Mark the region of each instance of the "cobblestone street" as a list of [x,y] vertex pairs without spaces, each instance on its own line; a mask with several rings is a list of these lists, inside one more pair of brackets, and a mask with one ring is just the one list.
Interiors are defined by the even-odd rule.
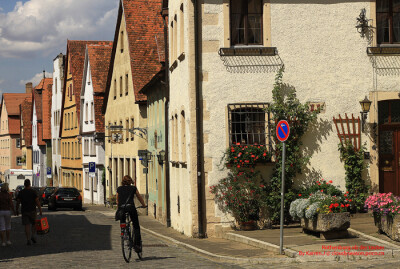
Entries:
[[108,217],[93,211],[74,211],[67,209],[61,209],[55,212],[49,212],[44,208],[44,214],[49,220],[50,232],[45,235],[38,235],[38,244],[27,247],[20,217],[12,217],[12,246],[0,248],[0,268],[43,268],[47,267],[68,268],[118,268],[123,267],[146,268],[175,268],[179,266],[183,268],[229,268],[224,266],[202,257],[190,251],[161,240],[142,232],[144,245],[143,250],[144,259],[140,261],[134,255],[130,264],[126,264],[122,257],[119,234],[119,223]]
[[4,247],[0,249],[0,268],[41,268],[46,267],[69,268],[205,268],[310,268],[400,268],[400,261],[395,259],[375,260],[361,260],[353,261],[343,260],[339,262],[299,262],[288,258],[279,263],[273,260],[269,263],[257,264],[233,264],[227,261],[214,261],[197,253],[142,231],[144,246],[144,259],[140,261],[135,254],[129,264],[124,262],[121,251],[119,233],[119,226],[110,215],[110,210],[106,215],[101,212],[101,207],[91,207],[85,211],[74,211],[67,209],[60,209],[55,212],[48,212],[46,207],[43,214],[49,219],[50,233],[43,235],[38,235],[38,244],[27,247],[20,217],[12,217],[12,232],[11,239],[14,244],[10,247]]

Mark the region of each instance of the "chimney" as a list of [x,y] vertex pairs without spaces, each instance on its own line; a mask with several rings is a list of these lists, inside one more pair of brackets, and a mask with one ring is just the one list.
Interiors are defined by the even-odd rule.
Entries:
[[32,82],[28,82],[27,84],[26,82],[26,93],[27,93],[31,94],[32,92],[33,87]]

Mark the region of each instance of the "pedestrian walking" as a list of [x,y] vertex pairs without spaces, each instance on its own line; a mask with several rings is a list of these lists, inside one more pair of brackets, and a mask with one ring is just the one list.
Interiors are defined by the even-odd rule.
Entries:
[[25,232],[27,240],[27,245],[31,245],[32,243],[36,243],[36,229],[35,222],[37,213],[36,208],[37,206],[39,209],[39,213],[42,217],[42,209],[39,200],[39,198],[36,193],[31,187],[31,183],[29,179],[24,180],[24,189],[20,191],[17,197],[17,202],[16,206],[17,216],[18,214],[19,204],[22,204],[21,209],[22,223],[25,227]]
[[10,240],[11,220],[11,211],[15,214],[14,206],[12,200],[11,193],[10,195],[9,190],[8,183],[4,183],[1,187],[0,192],[0,233],[2,242],[2,246],[10,245],[12,244]]

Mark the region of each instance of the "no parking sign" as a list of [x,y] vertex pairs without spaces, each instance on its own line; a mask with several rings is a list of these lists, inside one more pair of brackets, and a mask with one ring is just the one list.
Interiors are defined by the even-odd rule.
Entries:
[[281,205],[280,226],[280,254],[283,254],[283,233],[284,211],[284,202],[285,180],[285,159],[286,149],[285,142],[288,138],[290,133],[290,128],[288,123],[286,120],[282,120],[278,122],[276,129],[276,136],[279,141],[282,142],[282,176],[281,197]]
[[288,139],[290,132],[290,128],[288,123],[286,120],[282,120],[278,122],[276,130],[276,134],[277,138],[280,142],[284,142]]

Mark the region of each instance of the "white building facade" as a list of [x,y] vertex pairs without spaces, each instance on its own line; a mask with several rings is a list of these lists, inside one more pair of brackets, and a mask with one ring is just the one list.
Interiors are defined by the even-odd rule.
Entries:
[[[105,176],[104,172],[105,156],[104,131],[104,118],[100,112],[103,101],[104,92],[112,46],[112,42],[111,44],[105,45],[87,45],[86,52],[80,102],[81,111],[80,116],[80,129],[82,149],[83,189],[85,203],[100,204],[104,204],[105,194],[104,182]],[[94,174],[89,171],[89,166],[95,164],[95,170]]]
[[[300,101],[322,106],[323,110],[318,116],[317,129],[305,134],[303,141],[311,160],[294,182],[299,185],[323,178],[345,190],[345,170],[338,151],[339,137],[333,118],[349,116],[359,117],[361,108],[359,102],[367,96],[372,103],[364,128],[354,134],[366,146],[368,167],[363,176],[373,192],[392,192],[400,195],[399,153],[395,151],[400,144],[398,127],[400,120],[399,82],[400,34],[394,1],[330,1],[326,3],[315,1],[276,1],[206,0],[194,6],[192,1],[169,1],[169,47],[170,93],[169,122],[171,173],[171,214],[172,226],[188,235],[195,235],[198,229],[198,219],[202,219],[203,232],[213,235],[218,226],[228,226],[230,218],[220,212],[208,188],[218,183],[220,179],[226,176],[228,169],[220,169],[220,163],[224,153],[234,142],[249,144],[255,143],[243,137],[235,141],[235,127],[240,128],[242,134],[268,134],[268,125],[262,108],[272,102],[272,91],[277,71],[284,65],[283,82],[295,87]],[[200,115],[201,133],[196,132],[196,98],[200,98]],[[265,128],[262,132],[246,123],[263,120]],[[363,27],[356,28],[361,11],[365,9],[366,23]],[[199,12],[199,35],[195,37],[195,9]],[[198,154],[195,141],[202,141],[200,149],[204,154]],[[197,156],[201,156],[203,167],[198,167]],[[196,63],[196,45],[199,49],[198,62]],[[200,172],[202,179],[197,181],[196,172]],[[200,70],[196,81],[196,64]],[[199,201],[203,207],[198,210]],[[202,195],[198,196],[200,186]],[[301,19],[292,14],[301,15]]]
[[61,140],[59,134],[61,111],[63,86],[64,76],[64,72],[65,56],[61,52],[53,61],[53,78],[51,112],[51,124],[52,146],[52,169],[53,186],[61,186],[61,175],[60,177],[61,169]]
[[33,100],[32,123],[32,152],[33,174],[33,182],[32,186],[41,187],[46,186],[46,166],[45,168],[46,160],[46,146],[40,145],[39,144],[41,132],[37,115],[36,102],[38,100]]

